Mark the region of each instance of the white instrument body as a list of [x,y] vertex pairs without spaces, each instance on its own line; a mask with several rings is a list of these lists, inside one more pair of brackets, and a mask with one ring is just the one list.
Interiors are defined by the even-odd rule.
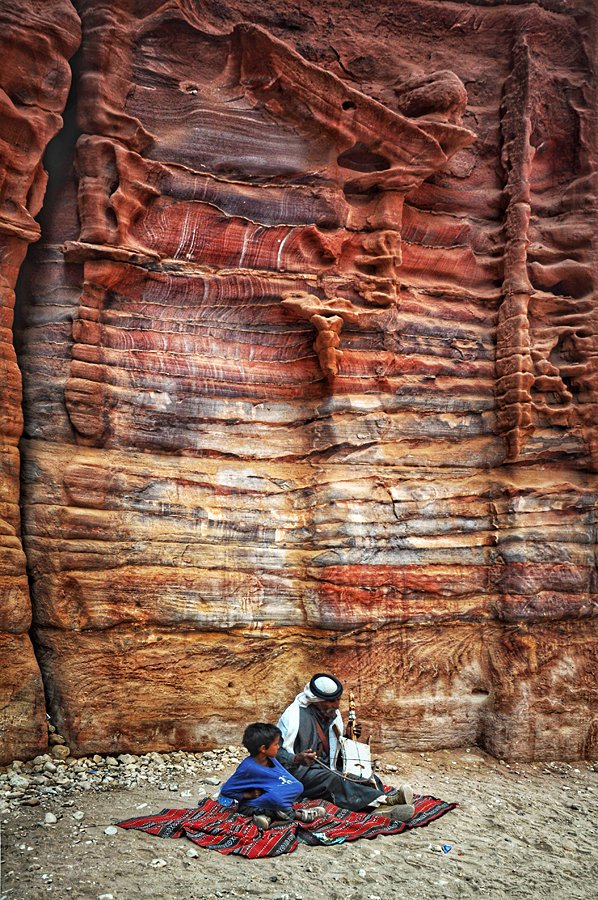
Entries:
[[337,739],[337,748],[333,768],[351,780],[374,783],[370,749],[368,744],[352,740],[340,735]]

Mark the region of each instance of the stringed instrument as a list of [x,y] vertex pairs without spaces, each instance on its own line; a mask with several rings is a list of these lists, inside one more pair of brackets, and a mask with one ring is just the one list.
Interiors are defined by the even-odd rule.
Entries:
[[337,735],[337,748],[333,768],[351,780],[375,784],[369,743],[358,742],[354,739],[356,722],[355,703],[354,694],[350,691],[349,698],[349,711],[347,729],[348,737]]

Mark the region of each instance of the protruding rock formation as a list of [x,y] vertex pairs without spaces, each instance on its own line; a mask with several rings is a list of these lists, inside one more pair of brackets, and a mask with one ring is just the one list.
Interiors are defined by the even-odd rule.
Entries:
[[282,305],[289,313],[308,320],[316,329],[318,333],[314,345],[323,373],[328,377],[334,377],[338,372],[338,367],[343,352],[338,349],[340,342],[340,334],[344,321],[355,325],[359,322],[360,311],[351,301],[339,298],[321,299],[304,291],[295,291],[282,294]]
[[54,719],[75,753],[208,745],[235,737],[249,718],[273,718],[312,671],[330,668],[350,684],[375,742],[422,748],[477,743],[509,757],[592,756],[597,750],[595,518],[595,204],[589,202],[596,152],[595,48],[585,20],[552,0],[529,6],[493,3],[380,2],[366,12],[349,0],[282,11],[244,0],[209,7],[197,0],[132,4],[119,0],[78,0],[84,36],[78,64],[78,125],[64,150],[66,175],[46,203],[42,239],[23,272],[24,321],[20,359],[24,377],[23,530],[34,604],[34,638]]

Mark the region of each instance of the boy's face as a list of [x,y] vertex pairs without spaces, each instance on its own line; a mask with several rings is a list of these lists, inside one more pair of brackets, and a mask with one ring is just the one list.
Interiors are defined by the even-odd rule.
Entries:
[[278,735],[273,742],[267,747],[263,744],[260,748],[260,752],[264,752],[267,757],[272,758],[276,757],[276,755],[279,749],[279,742],[280,738]]

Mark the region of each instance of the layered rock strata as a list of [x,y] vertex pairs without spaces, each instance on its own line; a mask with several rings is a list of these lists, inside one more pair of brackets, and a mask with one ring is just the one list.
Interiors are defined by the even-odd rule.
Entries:
[[58,132],[71,78],[67,61],[77,47],[80,35],[79,22],[70,3],[60,0],[28,3],[25,13],[19,3],[6,0],[0,6],[0,53],[2,57],[0,80],[0,661],[0,762],[34,754],[48,746],[42,680],[28,632],[32,617],[24,553],[20,535],[18,442],[22,432],[21,379],[14,348],[12,330],[16,281],[29,243],[38,240],[41,228],[34,218],[40,211],[47,183],[41,157],[50,139]]
[[560,8],[438,3],[378,4],[367,12],[343,1],[332,10],[263,11],[239,0],[219,14],[193,2],[143,5],[82,0],[77,6],[83,27],[72,178],[53,196],[41,245],[26,271],[27,305],[21,355],[25,386],[23,460],[24,538],[34,598],[34,635],[53,717],[75,754],[209,746],[237,737],[248,720],[273,718],[314,670],[332,669],[352,687],[374,743],[419,748],[478,743],[502,757],[592,756],[597,750],[595,515],[593,372],[595,365],[595,210],[581,203],[595,160],[594,44],[587,21]]

